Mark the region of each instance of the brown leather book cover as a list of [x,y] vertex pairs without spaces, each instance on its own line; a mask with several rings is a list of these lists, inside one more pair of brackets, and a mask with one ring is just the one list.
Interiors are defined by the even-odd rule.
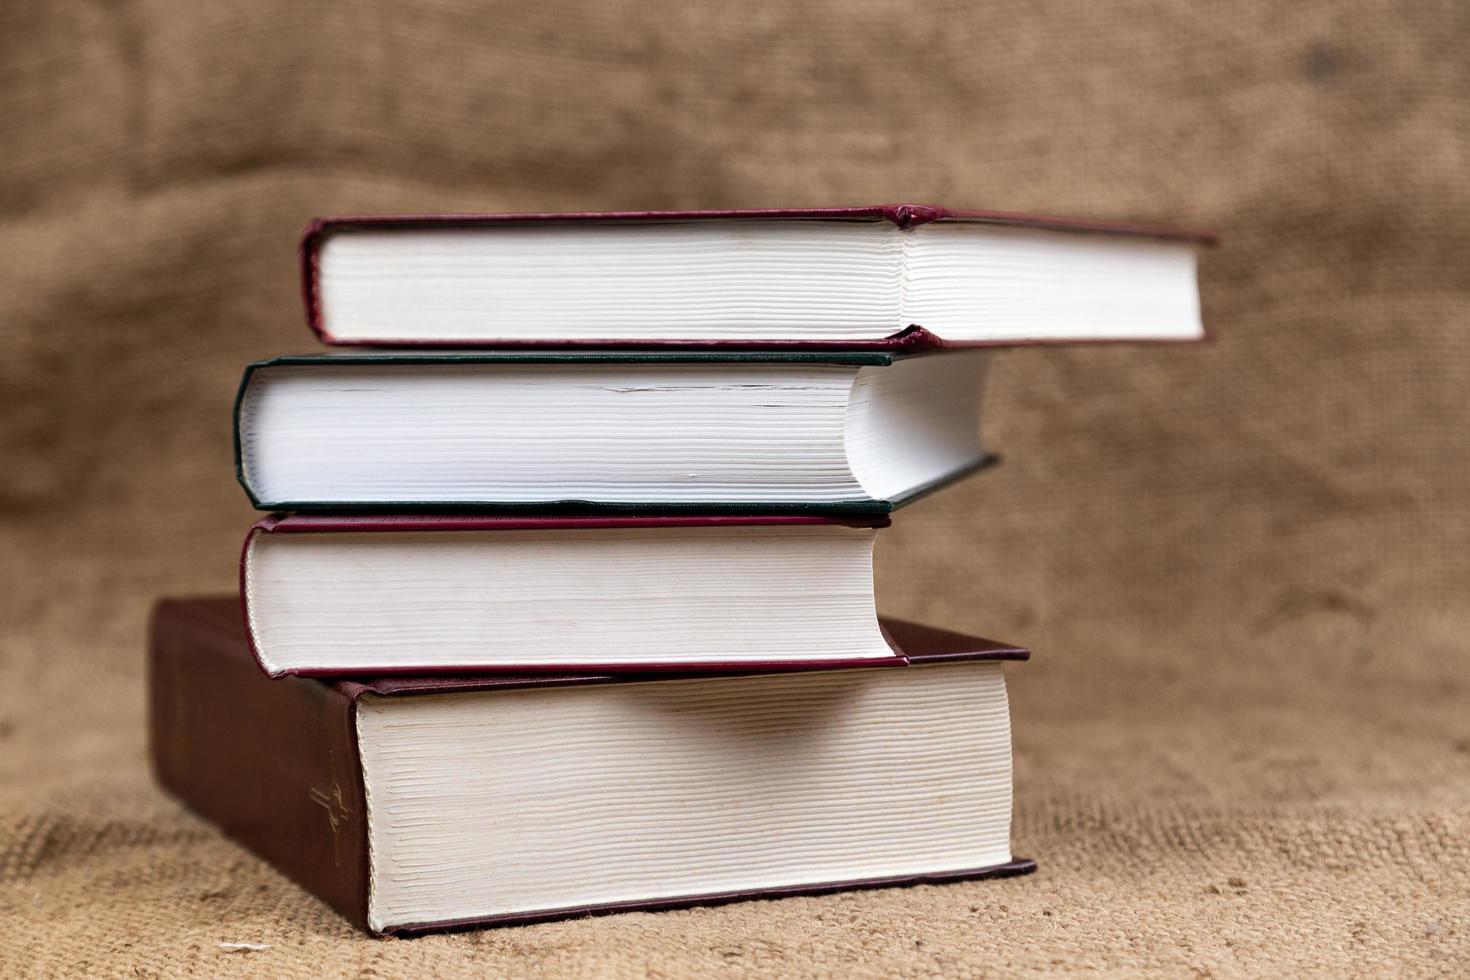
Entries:
[[[293,677],[271,680],[259,671],[247,644],[235,596],[164,600],[155,604],[150,623],[149,680],[150,754],[158,782],[182,801],[368,932],[369,868],[365,798],[356,738],[355,705],[360,695],[411,696],[429,693],[648,681],[651,676],[593,674],[396,678],[332,682]],[[547,910],[478,920],[418,924],[388,930],[396,935],[520,923],[622,911],[662,909],[851,889],[1025,874],[1035,869],[1034,861],[1017,859],[998,866],[892,879],[832,882],[760,891],[683,896],[652,901]],[[907,664],[957,660],[1024,660],[1030,655],[1024,649],[890,618],[883,626]],[[899,665],[842,669],[906,669]]]
[[874,340],[634,340],[611,338],[592,340],[534,340],[458,341],[447,337],[428,340],[376,338],[370,341],[335,337],[325,328],[321,309],[320,254],[322,243],[333,233],[356,230],[463,228],[504,225],[619,223],[725,220],[747,221],[800,219],[805,220],[886,221],[905,229],[933,222],[959,222],[1146,238],[1214,246],[1218,237],[1210,231],[1128,222],[1106,221],[1001,211],[948,208],[930,204],[897,203],[874,205],[816,208],[655,211],[420,214],[335,216],[312,219],[303,233],[299,250],[302,292],[308,326],[326,344],[349,346],[409,347],[582,348],[772,350],[870,350],[917,353],[961,347],[1042,345],[1084,343],[1133,343],[1137,340],[1094,340],[948,341],[915,323],[892,335]]

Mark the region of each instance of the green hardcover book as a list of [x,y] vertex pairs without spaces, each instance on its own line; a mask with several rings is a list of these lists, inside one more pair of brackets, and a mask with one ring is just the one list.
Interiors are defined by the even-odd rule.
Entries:
[[278,358],[247,366],[235,405],[237,473],[256,507],[271,510],[489,510],[883,514],[992,462],[978,439],[978,414],[986,352],[974,349],[910,356],[886,352],[522,352],[329,354]]

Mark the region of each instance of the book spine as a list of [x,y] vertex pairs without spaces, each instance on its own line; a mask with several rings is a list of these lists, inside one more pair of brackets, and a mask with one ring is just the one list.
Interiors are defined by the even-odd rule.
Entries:
[[242,424],[244,420],[244,405],[252,379],[256,370],[269,362],[257,362],[247,365],[243,372],[232,406],[233,459],[236,479],[246,494],[252,506],[258,509],[265,509],[251,485],[248,475],[245,471]]
[[309,222],[301,237],[298,250],[303,304],[308,327],[321,343],[334,344],[338,342],[326,333],[321,321],[319,298],[319,253],[321,240],[324,230],[324,222],[318,219]]
[[353,698],[333,685],[297,678],[270,680],[262,674],[246,646],[242,630],[226,616],[203,615],[191,602],[164,600],[155,606],[150,624],[149,677],[150,755],[157,781],[183,802],[364,929],[367,921],[368,854],[365,800],[355,732]]
[[270,670],[261,654],[256,638],[255,621],[252,606],[252,594],[250,577],[252,552],[258,534],[270,532],[283,516],[276,514],[270,514],[255,523],[248,531],[242,544],[238,567],[238,598],[240,617],[248,650],[258,669],[268,676],[274,678],[282,676],[283,672]]

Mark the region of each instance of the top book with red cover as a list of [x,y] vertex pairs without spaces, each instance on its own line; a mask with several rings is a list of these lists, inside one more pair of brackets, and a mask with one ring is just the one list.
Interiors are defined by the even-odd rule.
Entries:
[[1162,226],[908,204],[796,209],[352,216],[315,219],[300,244],[303,293],[309,326],[328,344],[402,347],[848,349],[917,352],[954,347],[1093,342],[1186,341],[1205,339],[1196,283],[1196,252],[1217,240],[1208,232]]

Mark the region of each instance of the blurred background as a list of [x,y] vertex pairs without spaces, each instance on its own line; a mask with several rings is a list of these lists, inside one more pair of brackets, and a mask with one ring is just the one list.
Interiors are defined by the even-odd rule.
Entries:
[[[1269,972],[1295,965],[1467,965],[1470,866],[1470,178],[1470,6],[1463,3],[910,2],[810,3],[109,2],[23,0],[0,9],[0,901],[16,956],[45,971],[130,962],[212,970],[215,941],[264,936],[281,951],[315,950],[322,970],[476,955],[479,963],[700,969],[743,964],[796,973],[856,948],[855,968],[889,973],[974,966]],[[330,213],[817,206],[895,201],[1188,224],[1220,231],[1224,245],[1202,257],[1201,287],[1212,345],[1008,350],[994,359],[982,428],[1004,465],[900,513],[879,548],[883,611],[1031,646],[1036,659],[1010,673],[1017,751],[1017,851],[1042,861],[1035,879],[544,926],[533,930],[364,946],[335,918],[153,788],[145,764],[142,675],[146,610],[155,595],[233,590],[240,539],[254,516],[232,475],[230,403],[247,360],[314,349],[297,296],[296,239],[308,217]]]

